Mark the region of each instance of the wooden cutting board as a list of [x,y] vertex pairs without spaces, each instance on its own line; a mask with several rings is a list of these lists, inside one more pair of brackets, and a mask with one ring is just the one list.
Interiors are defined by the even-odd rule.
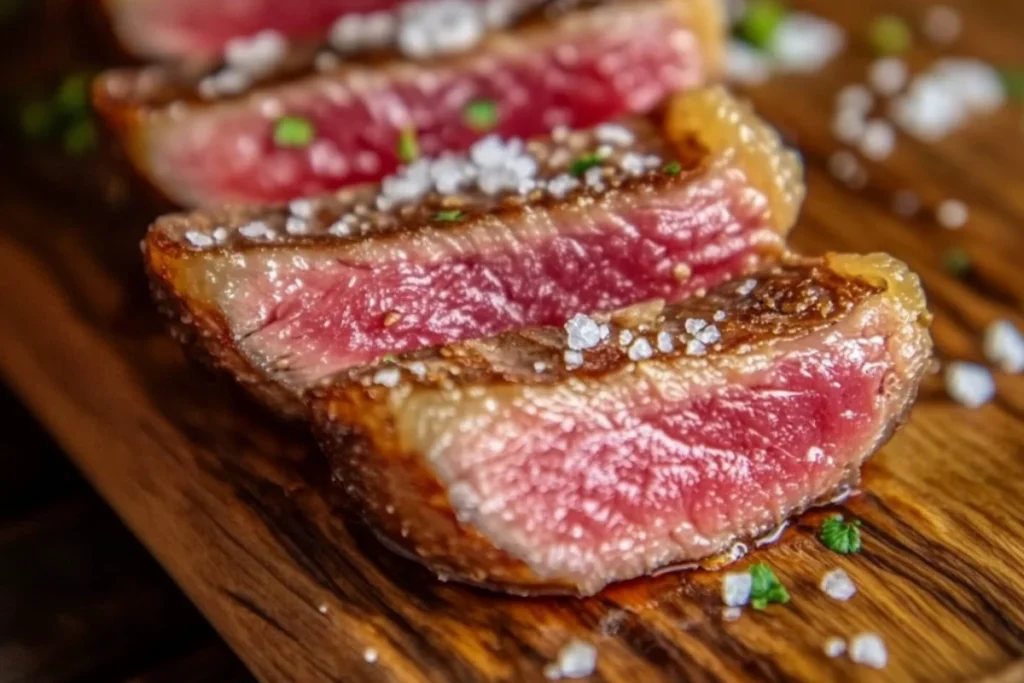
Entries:
[[[614,587],[591,599],[514,599],[441,582],[390,553],[339,515],[324,464],[303,431],[280,426],[224,382],[189,366],[156,320],[143,285],[137,244],[149,216],[134,210],[112,208],[71,187],[89,178],[80,173],[65,185],[27,170],[38,164],[14,161],[3,165],[0,201],[0,369],[83,471],[262,681],[404,681],[535,680],[571,637],[596,643],[600,653],[595,680],[903,681],[1024,680],[1024,378],[999,376],[997,400],[975,411],[945,400],[936,377],[929,380],[907,426],[868,464],[863,492],[840,508],[863,522],[864,551],[850,558],[831,554],[814,538],[823,513],[803,515],[775,545],[752,556],[773,566],[793,595],[792,603],[725,623],[719,596],[720,576],[703,572],[674,574]],[[853,191],[828,175],[831,101],[840,85],[863,79],[868,57],[858,38],[869,20],[882,9],[918,18],[926,5],[909,1],[836,3],[821,0],[802,4],[849,27],[852,49],[825,74],[779,79],[751,93],[760,108],[806,155],[811,192],[795,243],[809,252],[886,250],[904,259],[924,277],[936,318],[934,332],[941,357],[977,359],[984,325],[1000,316],[1024,323],[1024,135],[1020,105],[980,120],[936,146],[901,138],[894,158],[868,167],[867,187]],[[1011,0],[967,3],[959,2],[967,26],[955,52],[1024,65],[1020,36],[1024,7]],[[825,639],[865,631],[881,633],[889,649],[889,666],[879,673],[823,654]],[[938,228],[930,211],[944,197],[962,198],[970,207],[970,223],[960,232]],[[850,572],[859,592],[848,604],[835,603],[816,587],[823,573],[838,566]],[[974,274],[957,280],[943,271],[942,254],[957,245],[973,256]],[[926,208],[915,218],[900,220],[890,208],[895,190],[917,191]],[[916,65],[936,52],[924,47],[911,56]]]

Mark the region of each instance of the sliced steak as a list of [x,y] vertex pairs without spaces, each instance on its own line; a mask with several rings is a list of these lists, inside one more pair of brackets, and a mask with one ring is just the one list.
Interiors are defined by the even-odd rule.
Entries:
[[120,41],[128,50],[141,57],[155,59],[217,58],[232,39],[272,30],[292,39],[320,39],[337,18],[346,14],[391,10],[400,0],[102,0],[102,4]]
[[762,536],[791,516],[857,480],[860,466],[890,435],[909,408],[930,355],[929,318],[917,277],[889,256],[830,256],[821,260],[795,260],[716,288],[708,296],[665,307],[649,305],[610,316],[577,317],[563,328],[539,328],[400,356],[395,360],[344,372],[329,386],[312,391],[315,416],[336,480],[351,496],[353,507],[388,544],[426,564],[440,575],[516,592],[570,591],[590,595],[611,582],[730,553],[735,544]]
[[771,130],[719,88],[678,96],[658,115],[522,143],[490,137],[474,146],[469,156],[418,162],[382,183],[272,209],[245,208],[165,217],[152,227],[143,245],[156,296],[181,337],[216,366],[227,368],[265,400],[287,413],[301,412],[298,393],[328,374],[390,354],[530,326],[561,323],[578,310],[610,310],[653,297],[673,300],[696,293],[778,255],[803,197],[800,163]]
[[238,60],[214,73],[164,67],[109,72],[98,79],[94,91],[96,105],[120,137],[133,163],[164,195],[185,206],[278,202],[379,179],[420,154],[433,157],[445,151],[463,151],[488,132],[510,137],[533,137],[560,125],[581,129],[625,114],[649,112],[671,91],[701,85],[717,67],[721,31],[713,0],[618,0],[589,8],[574,9],[548,18],[538,11],[506,33],[492,33],[459,54],[438,54],[409,61],[388,50],[342,56],[298,48],[274,61],[275,47],[261,36]]

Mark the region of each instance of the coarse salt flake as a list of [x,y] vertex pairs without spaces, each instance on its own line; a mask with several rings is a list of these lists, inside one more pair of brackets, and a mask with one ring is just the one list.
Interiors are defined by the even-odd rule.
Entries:
[[831,658],[839,657],[846,652],[847,646],[844,639],[837,637],[830,637],[825,642],[823,649],[826,655]]
[[217,243],[222,243],[226,241],[228,237],[229,233],[227,229],[223,227],[218,227],[213,231],[212,235],[214,239]]
[[706,355],[707,350],[704,344],[698,340],[692,339],[687,342],[686,350],[686,354],[692,356],[701,356]]
[[632,341],[634,336],[631,330],[624,329],[619,331],[619,337],[618,341],[620,346],[625,346],[629,345]]
[[597,650],[594,645],[578,639],[574,639],[560,649],[556,661],[545,667],[545,676],[552,680],[563,678],[581,678],[592,675],[596,669],[597,655]]
[[427,373],[427,369],[426,364],[420,361],[416,361],[410,365],[408,369],[409,369],[412,374],[421,379],[425,377]]
[[895,145],[896,137],[894,128],[887,120],[877,118],[867,122],[860,140],[859,150],[865,157],[874,161],[880,161],[889,157],[892,153]]
[[846,601],[853,597],[856,592],[856,587],[846,571],[842,569],[835,569],[826,573],[823,577],[820,583],[820,589],[830,597],[839,601]]
[[266,30],[251,36],[233,38],[227,42],[224,54],[224,60],[232,68],[256,76],[262,75],[270,71],[282,61],[287,51],[287,42],[283,35],[273,30]]
[[542,361],[537,361],[533,364],[534,372],[541,373],[547,370],[547,364]]
[[303,235],[309,233],[309,225],[305,219],[294,216],[289,216],[286,221],[285,229],[288,234],[293,235]]
[[708,324],[705,320],[693,318],[685,319],[684,328],[688,335],[695,335],[706,327]]
[[401,371],[396,367],[385,367],[377,370],[373,377],[373,383],[382,386],[392,388],[399,384],[401,377]]
[[633,361],[639,361],[648,359],[653,356],[653,349],[649,341],[643,337],[639,337],[630,346],[627,353],[629,359]]
[[727,315],[726,311],[722,310],[717,310],[714,314],[712,319],[716,322],[722,322],[727,319]]
[[714,324],[708,325],[695,334],[695,339],[706,345],[710,345],[720,341],[721,337],[720,331]]
[[213,245],[215,241],[213,238],[201,232],[192,230],[185,233],[184,237],[190,244],[196,247],[208,247]]
[[574,177],[568,174],[561,174],[548,181],[547,186],[547,192],[554,197],[559,199],[563,198],[574,189],[579,186],[579,181]]
[[741,607],[728,607],[722,611],[722,618],[726,621],[733,622],[738,620],[742,615],[743,611]]
[[732,572],[727,574],[723,577],[721,590],[723,603],[728,606],[733,607],[737,607],[745,605],[749,602],[752,588],[752,575],[748,572]]
[[897,57],[886,57],[876,60],[869,68],[869,83],[879,93],[886,96],[891,96],[901,91],[907,83],[909,70],[905,61]]
[[852,110],[866,116],[873,108],[875,97],[869,88],[862,84],[851,84],[842,88],[837,95],[836,100],[837,108],[841,110]]
[[727,45],[725,55],[725,74],[728,81],[746,85],[756,85],[764,83],[771,77],[771,61],[765,53],[752,47],[741,40],[731,39]]
[[744,281],[737,290],[737,293],[742,296],[747,296],[753,292],[757,285],[757,281],[751,278]]
[[592,348],[598,345],[602,339],[600,326],[595,320],[584,314],[576,314],[565,323],[565,328],[567,335],[567,343],[570,349],[580,350]]
[[770,52],[775,57],[775,64],[784,71],[806,73],[819,70],[841,52],[845,45],[845,34],[838,25],[808,13],[792,12],[783,19],[772,36]]
[[594,129],[595,138],[600,142],[618,146],[630,146],[635,140],[635,136],[629,129],[621,125],[615,124],[601,124]]
[[273,237],[274,233],[264,221],[253,221],[239,228],[238,231],[244,237],[252,239],[265,238],[269,239]]
[[936,218],[941,226],[950,229],[958,229],[963,227],[967,223],[968,217],[968,210],[966,204],[960,200],[948,199],[940,203],[936,211]]
[[850,658],[856,663],[878,669],[884,668],[887,663],[887,651],[883,640],[879,635],[872,633],[861,633],[851,638],[849,649]]
[[985,331],[983,341],[984,354],[989,361],[1007,373],[1019,373],[1024,371],[1024,335],[1014,324],[1007,320],[998,320],[989,325]]
[[366,648],[363,653],[364,659],[367,663],[373,663],[377,661],[379,655],[376,649],[372,648]]
[[983,366],[975,363],[956,361],[946,365],[944,373],[945,386],[948,394],[953,400],[967,407],[976,408],[988,402],[994,397],[996,390],[995,382],[989,370]]
[[572,369],[577,368],[583,365],[583,355],[581,351],[569,349],[564,352],[564,361],[567,369]]
[[669,353],[673,351],[674,347],[673,337],[668,331],[662,330],[657,334],[656,342],[658,350],[663,353]]

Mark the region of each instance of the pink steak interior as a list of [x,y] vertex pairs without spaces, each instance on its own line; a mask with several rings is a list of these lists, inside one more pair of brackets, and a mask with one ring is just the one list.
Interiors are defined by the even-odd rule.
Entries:
[[336,18],[345,13],[387,10],[398,4],[396,0],[107,0],[126,42],[139,53],[153,56],[208,57],[218,56],[231,38],[242,36],[250,36],[264,30],[275,30],[290,38],[312,39],[321,37]]
[[[473,55],[455,67],[431,69],[413,66],[381,72],[362,71],[337,78],[323,76],[277,87],[258,104],[259,97],[211,107],[159,124],[149,141],[150,166],[156,182],[178,200],[192,205],[231,202],[265,203],[321,193],[349,184],[377,180],[400,166],[398,151],[402,131],[415,130],[420,151],[427,156],[466,149],[483,134],[478,120],[467,116],[467,107],[475,103],[493,104],[497,119],[488,131],[514,137],[534,137],[562,124],[582,129],[629,113],[649,110],[671,91],[700,84],[704,70],[693,33],[680,29],[663,5],[636,5],[631,16],[624,13],[614,22],[576,18],[586,24],[560,38],[549,36],[515,43],[507,38],[487,54]],[[282,148],[274,144],[274,123],[283,115],[301,116],[312,122],[316,132],[312,143],[300,148]]]
[[379,238],[324,252],[248,252],[244,260],[225,261],[225,280],[240,284],[224,290],[220,303],[245,351],[259,363],[285,373],[285,382],[301,387],[337,370],[388,354],[498,333],[512,328],[562,323],[577,312],[609,310],[650,298],[678,299],[752,267],[766,250],[776,248],[781,238],[766,225],[766,200],[747,186],[742,172],[733,169],[716,176],[637,197],[629,193],[600,206],[528,213],[498,230],[492,225],[429,231],[413,240],[407,237]]
[[567,392],[534,392],[527,401],[492,411],[500,425],[477,421],[472,431],[459,430],[454,422],[446,434],[453,441],[431,457],[461,518],[473,523],[498,545],[527,561],[541,576],[573,577],[584,590],[600,588],[606,581],[638,575],[677,560],[702,558],[728,549],[733,539],[767,531],[791,513],[841,484],[875,440],[883,422],[882,381],[892,366],[884,338],[831,340],[821,336],[819,354],[793,350],[766,370],[741,374],[725,385],[680,386],[688,380],[654,375],[623,381],[619,388],[603,387],[587,398]]

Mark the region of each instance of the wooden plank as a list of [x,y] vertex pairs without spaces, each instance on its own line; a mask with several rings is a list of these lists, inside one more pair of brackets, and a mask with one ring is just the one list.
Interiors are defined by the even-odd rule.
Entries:
[[[1024,654],[1024,548],[1018,541],[1024,529],[1024,381],[1000,376],[998,400],[975,412],[951,405],[931,381],[906,428],[867,466],[865,492],[842,507],[864,522],[864,553],[846,559],[827,553],[813,537],[821,513],[803,516],[778,544],[756,555],[774,566],[794,594],[792,604],[724,623],[718,596],[719,576],[703,573],[671,575],[617,586],[590,600],[523,600],[440,583],[380,547],[340,515],[321,460],[303,433],[276,425],[223,382],[189,368],[162,331],[144,295],[136,247],[144,218],[120,212],[101,212],[85,201],[52,202],[47,189],[7,171],[0,205],[6,228],[0,249],[0,369],[74,457],[78,465],[258,676],[264,681],[387,680],[427,681],[536,679],[568,638],[579,637],[599,644],[598,680],[910,681],[1011,680]],[[868,55],[856,44],[839,65],[818,76],[782,79],[751,93],[761,110],[799,144],[808,161],[811,195],[795,241],[804,250],[887,250],[905,259],[924,276],[936,316],[935,335],[942,356],[978,358],[980,331],[997,315],[1021,322],[1024,282],[1019,272],[1024,201],[1016,181],[1024,171],[1019,110],[1008,109],[933,147],[902,139],[894,159],[870,168],[868,187],[852,193],[828,175],[830,101],[841,84],[862,79]],[[1014,23],[999,19],[1020,12],[1011,2],[959,3],[968,27],[957,51],[1004,62],[1024,62]],[[900,221],[890,209],[892,193],[905,187],[918,191],[929,206],[948,195],[964,199],[972,209],[970,225],[961,232],[944,231],[926,217]],[[824,655],[822,645],[829,635],[849,636],[865,629],[879,632],[890,647],[890,666],[876,673]],[[800,3],[859,32],[880,9],[918,17],[926,5],[908,0],[831,3]],[[849,571],[860,591],[848,605],[834,603],[815,586],[824,572],[839,565]],[[941,269],[942,252],[950,245],[964,245],[975,259],[975,273],[965,281],[953,279]],[[363,659],[368,647],[380,654],[372,665]]]

